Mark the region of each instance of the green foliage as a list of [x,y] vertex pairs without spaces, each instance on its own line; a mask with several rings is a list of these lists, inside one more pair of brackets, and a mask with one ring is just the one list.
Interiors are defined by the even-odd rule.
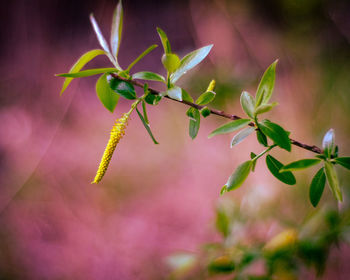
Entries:
[[210,138],[217,135],[222,134],[230,133],[235,131],[246,126],[250,123],[250,120],[248,119],[239,119],[223,125],[216,129],[212,132],[209,134],[208,138]]
[[271,173],[279,180],[286,184],[290,185],[294,185],[296,184],[296,180],[292,172],[288,172],[290,171],[280,173],[280,171],[283,166],[283,164],[276,159],[270,155],[267,155],[266,158],[266,164]]
[[316,174],[313,178],[310,186],[309,193],[309,197],[311,204],[315,207],[317,206],[322,196],[326,180],[326,177],[324,172],[324,168],[322,167]]
[[300,170],[308,168],[312,166],[320,163],[322,161],[319,159],[302,159],[304,160],[299,160],[288,164],[284,166],[281,170],[281,172],[290,171]]
[[[291,171],[304,169],[320,163],[324,165],[315,175],[310,186],[309,197],[313,206],[317,205],[321,199],[326,179],[334,196],[338,201],[342,201],[342,194],[335,168],[338,164],[350,170],[350,157],[338,157],[338,147],[335,143],[334,129],[330,129],[325,135],[322,142],[323,151],[312,149],[305,144],[304,148],[319,153],[315,158],[303,159],[284,165],[269,154],[270,150],[280,148],[291,153],[291,144],[297,144],[289,138],[289,133],[278,124],[266,119],[262,120],[258,119],[261,114],[271,111],[277,104],[277,102],[269,103],[274,89],[276,73],[277,60],[270,65],[264,73],[257,88],[255,98],[244,90],[240,97],[241,106],[248,118],[241,118],[208,108],[207,106],[217,96],[214,90],[215,80],[211,81],[207,89],[195,101],[187,91],[175,84],[181,77],[200,63],[209,53],[214,45],[208,45],[192,51],[180,59],[178,55],[172,51],[168,37],[162,29],[156,28],[164,51],[161,61],[166,71],[166,76],[149,71],[145,71],[129,74],[133,67],[144,57],[158,46],[153,44],[132,61],[124,71],[117,61],[121,42],[123,25],[123,10],[121,0],[114,10],[109,46],[93,15],[90,15],[90,20],[102,50],[91,50],[81,56],[68,73],[58,74],[57,76],[65,77],[61,92],[62,94],[73,79],[101,74],[96,84],[96,92],[98,98],[107,110],[114,112],[120,96],[128,100],[135,100],[126,116],[130,115],[134,109],[154,143],[158,144],[151,131],[147,113],[146,104],[158,105],[164,96],[191,106],[186,113],[189,119],[189,135],[193,140],[198,134],[202,115],[205,119],[213,113],[234,120],[219,127],[210,133],[208,138],[218,135],[229,133],[242,129],[231,139],[231,148],[242,142],[251,134],[256,132],[257,141],[266,149],[259,153],[250,152],[250,160],[240,163],[222,189],[221,194],[239,187],[243,184],[250,171],[254,171],[257,161],[266,154],[266,165],[275,178],[290,186],[296,184],[296,180]],[[102,54],[106,55],[114,67],[81,70],[88,62]],[[148,84],[143,85],[144,94],[140,98],[136,94],[134,86],[142,86],[134,79],[159,82],[165,89],[161,92],[148,88]],[[140,102],[142,106],[142,113],[136,108]],[[269,145],[268,137],[273,142]],[[233,266],[227,270],[232,270]]]
[[136,99],[136,93],[134,87],[131,83],[121,80],[115,78],[111,78],[109,82],[111,88],[118,94],[123,97],[127,99],[132,100]]
[[[99,55],[105,54],[105,51],[97,49],[98,50],[93,50],[89,51],[82,55],[72,67],[69,72],[70,73],[74,73],[78,72],[90,61],[94,58]],[[66,89],[73,79],[74,78],[66,78],[63,84],[62,89],[60,93],[61,96]]]
[[260,130],[277,145],[282,148],[290,152],[291,150],[291,143],[288,135],[286,131],[280,126],[279,125],[268,120],[264,120],[258,124]]
[[236,145],[243,141],[246,138],[255,131],[255,128],[253,127],[248,127],[242,130],[233,137],[230,144],[231,148]]
[[226,184],[225,185],[227,191],[230,191],[239,188],[244,182],[248,176],[252,168],[252,160],[249,160],[239,165],[234,172],[229,178]]
[[154,81],[164,82],[166,81],[164,77],[162,75],[148,71],[144,71],[142,72],[138,72],[132,75],[132,79],[138,79]]
[[99,99],[106,109],[107,108],[112,114],[117,104],[119,99],[119,95],[114,92],[111,88],[107,80],[107,74],[103,74],[98,80],[96,84],[96,92]]

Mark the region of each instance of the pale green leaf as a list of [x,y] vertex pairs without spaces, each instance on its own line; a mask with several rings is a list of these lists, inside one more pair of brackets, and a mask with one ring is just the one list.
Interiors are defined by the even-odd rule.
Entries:
[[171,82],[174,83],[183,75],[202,61],[209,53],[213,45],[209,45],[204,47],[203,47],[192,52],[188,54],[183,58],[181,60],[180,65],[177,69],[170,77]]
[[234,172],[229,178],[225,186],[226,186],[227,191],[230,191],[236,189],[241,186],[248,176],[251,170],[252,165],[252,161],[250,160],[239,165]]
[[322,160],[320,159],[315,158],[311,159],[304,159],[289,163],[290,164],[287,164],[281,168],[280,172],[291,171],[300,170],[308,168],[314,165],[319,164]]
[[199,96],[195,103],[199,105],[205,105],[213,101],[216,95],[216,93],[212,91],[209,91],[205,92]]
[[230,146],[231,148],[236,145],[240,143],[241,142],[252,133],[256,130],[255,129],[254,127],[247,127],[235,135],[232,140]]
[[179,87],[175,86],[171,88],[166,91],[166,96],[167,94],[170,98],[180,101],[182,101],[182,89]]
[[342,198],[342,194],[340,189],[339,182],[336,172],[333,165],[329,162],[325,162],[325,171],[328,183],[331,190],[336,200],[341,202],[343,200]]
[[243,91],[240,98],[240,101],[242,108],[247,115],[251,118],[254,118],[255,100],[248,92],[244,91]]
[[132,75],[132,79],[138,79],[145,80],[156,81],[165,82],[165,78],[161,75],[153,72],[147,71],[141,71],[143,72],[138,72]]
[[115,68],[96,68],[94,69],[90,69],[78,72],[70,73],[69,73],[56,74],[56,76],[65,77],[76,78],[92,76],[94,75],[106,73],[116,72],[119,71]]
[[246,126],[250,123],[250,119],[237,119],[239,120],[235,120],[221,126],[209,134],[208,138],[221,134],[230,133],[235,131]]
[[111,46],[112,55],[117,59],[120,44],[121,40],[123,24],[123,12],[122,1],[120,0],[116,7],[114,11],[111,29],[111,36],[110,40]]
[[257,108],[259,105],[268,103],[268,102],[272,95],[274,87],[275,81],[275,70],[278,59],[271,64],[265,72],[260,82],[257,90],[256,97],[257,103],[256,101],[255,107]]

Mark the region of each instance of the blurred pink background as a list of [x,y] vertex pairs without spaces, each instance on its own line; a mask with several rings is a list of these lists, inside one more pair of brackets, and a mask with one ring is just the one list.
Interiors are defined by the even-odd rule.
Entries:
[[[121,98],[114,115],[105,110],[96,97],[94,84],[97,77],[75,79],[61,98],[59,93],[63,79],[54,77],[55,73],[67,72],[78,57],[90,49],[99,48],[88,19],[89,12],[93,12],[105,35],[109,39],[110,23],[116,1],[15,1],[7,2],[1,11],[1,95],[0,120],[1,126],[0,149],[0,279],[164,279],[169,271],[163,258],[176,251],[196,252],[202,243],[220,239],[214,228],[215,206],[223,199],[231,198],[253,216],[266,204],[273,203],[272,211],[278,211],[299,222],[310,210],[306,185],[313,175],[306,172],[297,173],[297,178],[301,183],[293,188],[277,182],[261,162],[242,188],[220,198],[219,191],[236,166],[249,158],[250,151],[261,151],[253,136],[238,147],[229,149],[231,134],[207,139],[210,131],[227,121],[214,116],[202,120],[200,132],[193,142],[188,135],[188,120],[185,106],[166,100],[156,107],[149,106],[149,116],[153,132],[160,145],[153,144],[136,115],[132,116],[124,138],[120,141],[104,180],[98,185],[91,184],[115,119],[128,110],[131,103]],[[323,134],[331,127],[335,129],[341,155],[349,155],[348,138],[350,134],[349,108],[350,28],[350,7],[347,1],[307,1],[296,4],[290,0],[275,1],[200,1],[124,1],[125,20],[119,60],[124,67],[152,43],[160,44],[155,28],[159,26],[167,32],[174,51],[181,56],[194,49],[213,42],[214,47],[208,59],[179,82],[193,97],[202,93],[212,78],[217,79],[217,99],[213,107],[240,115],[239,94],[243,89],[253,94],[264,69],[279,57],[274,100],[281,104],[266,117],[277,121],[292,132],[292,137],[306,143],[320,146]],[[160,46],[135,67],[134,71],[149,70],[164,74],[160,61],[162,51]],[[348,269],[338,250],[334,255],[338,265],[324,279],[347,279]],[[277,155],[285,162],[312,155],[306,151],[293,146],[293,154],[282,153]],[[107,59],[100,57],[87,66],[98,67],[109,65]],[[339,176],[345,192],[350,176],[340,169]],[[260,227],[263,238],[270,229],[270,222]],[[328,192],[320,203],[333,200]],[[349,249],[344,249],[343,256],[349,255]]]

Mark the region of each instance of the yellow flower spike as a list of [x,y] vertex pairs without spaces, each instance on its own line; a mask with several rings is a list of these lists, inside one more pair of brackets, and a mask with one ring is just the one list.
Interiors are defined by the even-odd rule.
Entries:
[[123,137],[125,133],[125,129],[127,125],[128,118],[129,118],[130,113],[131,112],[123,114],[123,115],[120,119],[116,120],[116,122],[111,131],[109,140],[103,155],[98,169],[95,177],[92,183],[99,183],[102,179],[105,174],[113,154],[115,150],[117,145],[122,137]]
[[216,81],[214,80],[212,80],[209,85],[206,91],[208,92],[209,91],[214,91],[216,83]]

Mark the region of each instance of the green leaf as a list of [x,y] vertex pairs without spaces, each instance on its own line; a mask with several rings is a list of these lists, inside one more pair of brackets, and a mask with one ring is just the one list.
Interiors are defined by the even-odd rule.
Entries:
[[96,92],[99,99],[101,101],[105,108],[107,108],[112,114],[117,104],[119,99],[119,95],[114,92],[111,88],[107,80],[107,75],[109,74],[103,74],[98,80],[96,84]]
[[139,79],[144,80],[157,81],[164,82],[166,81],[164,77],[162,75],[155,73],[147,71],[141,71],[143,72],[138,72],[132,75],[132,79]]
[[239,129],[243,127],[248,125],[250,123],[250,119],[238,119],[223,125],[213,131],[209,134],[208,138],[221,134],[230,133]]
[[158,27],[157,26],[157,31],[161,40],[163,46],[164,52],[164,53],[168,54],[166,53],[171,53],[171,49],[170,44],[168,38],[166,34],[163,30]]
[[300,170],[308,168],[321,162],[323,160],[314,158],[312,159],[304,159],[293,162],[290,163],[281,168],[281,172],[289,171]]
[[230,220],[229,218],[223,209],[219,208],[216,211],[216,227],[219,232],[225,237],[226,237],[229,235],[230,231]]
[[212,91],[209,91],[205,92],[199,96],[195,103],[199,105],[205,105],[213,101],[216,95],[216,93]]
[[201,115],[205,118],[209,116],[211,113],[210,109],[207,107],[203,107],[200,111]]
[[188,92],[183,89],[182,90],[182,97],[183,101],[185,101],[193,103],[194,101],[192,97],[190,96]]
[[251,170],[252,165],[252,161],[250,160],[239,165],[232,175],[229,178],[225,186],[226,186],[227,191],[230,191],[236,189],[241,186],[248,176]]
[[255,129],[254,127],[248,127],[242,130],[234,136],[231,142],[231,148],[236,145],[240,143],[241,142],[252,133],[256,130]]
[[259,105],[267,103],[271,97],[273,92],[275,81],[275,70],[278,59],[271,64],[265,72],[260,82],[257,90],[256,97],[257,102],[255,105],[256,109]]
[[[74,72],[78,72],[90,61],[94,58],[99,55],[105,54],[105,51],[99,49],[95,49],[87,52],[82,55],[71,68],[69,72],[70,73]],[[61,96],[66,89],[73,79],[74,78],[66,78],[64,82],[61,90],[60,94]]]
[[151,138],[154,143],[155,144],[159,144],[154,137],[151,131],[149,124],[147,124],[146,120],[144,118],[137,108],[136,109],[137,113],[143,124]]
[[240,100],[241,106],[244,111],[250,118],[254,118],[255,100],[248,92],[244,91],[243,91],[241,95]]
[[335,136],[334,131],[335,130],[331,129],[329,130],[328,130],[323,139],[322,144],[322,148],[324,149],[324,153],[326,156],[326,157],[330,158],[332,154],[335,147]]
[[78,72],[70,73],[72,72],[68,73],[56,74],[56,76],[65,77],[76,78],[92,76],[94,75],[106,73],[116,72],[119,71],[115,68],[97,68],[93,69],[90,69]]
[[226,185],[225,186],[224,185],[220,191],[220,195],[222,195],[227,192]]
[[157,105],[162,98],[161,96],[153,94],[148,94],[145,98],[146,103],[150,104],[151,105]]
[[143,115],[145,120],[146,124],[149,125],[149,122],[146,108],[146,104],[144,100],[142,100]]
[[274,141],[275,144],[284,149],[290,152],[291,150],[291,143],[287,132],[280,126],[279,125],[269,121],[270,120],[263,120],[263,121],[259,123],[259,127],[264,134]]
[[276,159],[270,155],[267,155],[266,158],[266,164],[268,168],[272,174],[274,176],[279,180],[286,184],[291,185],[292,185],[296,184],[296,180],[292,172],[288,172],[290,171],[280,173],[280,170],[283,166],[283,164]]
[[112,80],[109,80],[110,87],[117,93],[121,96],[127,99],[132,100],[136,99],[136,93],[132,84],[128,82],[114,78],[110,79]]
[[192,118],[190,118],[189,125],[189,134],[192,139],[194,139],[197,135],[199,130],[200,124],[200,114],[198,110],[198,109],[192,107],[192,108],[189,109],[193,112],[189,113],[191,116],[192,114]]
[[220,257],[219,257],[210,262],[208,266],[208,270],[210,274],[226,273],[230,273],[235,270],[235,265],[233,261],[231,260],[229,256],[225,255]]
[[270,104],[263,104],[259,106],[255,109],[254,115],[257,115],[265,113],[271,110],[277,105],[279,104],[276,102],[274,102]]
[[128,72],[129,72],[134,65],[139,62],[139,61],[153,50],[158,47],[156,44],[149,46],[144,52],[143,52],[132,62],[130,64],[125,71]]
[[166,70],[170,73],[172,73],[179,67],[180,63],[180,58],[175,54],[171,53],[167,53],[163,55],[161,61],[162,59],[162,63]]
[[344,167],[348,169],[350,169],[350,157],[339,157],[334,159],[337,164],[339,164]]
[[182,101],[182,89],[179,87],[175,86],[169,89],[165,92],[167,96],[168,95],[170,98],[180,101]]
[[266,147],[268,146],[267,138],[265,134],[264,134],[259,130],[257,130],[257,139],[260,144]]
[[333,194],[337,201],[342,201],[342,195],[339,184],[338,178],[335,170],[333,165],[329,162],[325,162],[325,171],[327,180],[330,188]]
[[326,176],[324,172],[324,168],[322,167],[316,174],[313,178],[310,186],[309,193],[309,197],[311,204],[315,207],[317,206],[322,196],[324,189],[326,178]]
[[120,0],[116,7],[114,11],[111,29],[111,36],[110,40],[111,46],[112,55],[114,55],[117,61],[117,59],[118,53],[121,40],[123,24],[123,12],[122,1]]
[[213,45],[210,45],[203,47],[192,52],[188,54],[184,57],[181,60],[180,65],[178,68],[170,77],[171,82],[174,83],[184,74],[191,69],[201,62],[209,53]]
[[114,57],[111,53],[108,45],[97,23],[93,15],[94,14],[90,14],[90,21],[92,25],[98,40],[101,46],[106,53],[107,56],[113,64],[118,70],[122,70],[121,68]]

